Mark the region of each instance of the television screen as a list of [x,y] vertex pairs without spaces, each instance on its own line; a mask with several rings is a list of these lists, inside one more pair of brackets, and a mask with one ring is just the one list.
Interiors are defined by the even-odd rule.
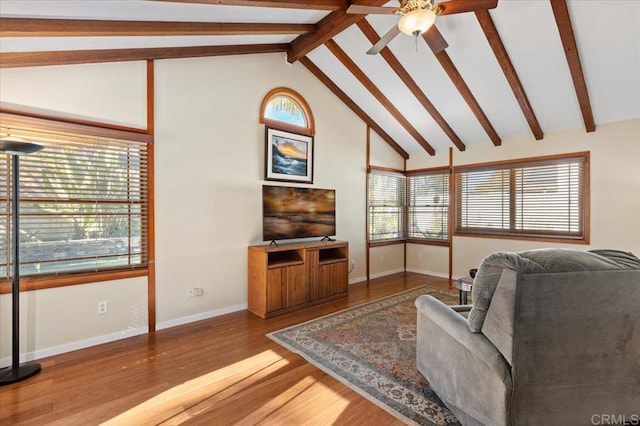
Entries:
[[263,185],[263,240],[267,241],[272,240],[314,237],[334,236],[336,232],[335,213],[335,190],[310,188],[303,188]]

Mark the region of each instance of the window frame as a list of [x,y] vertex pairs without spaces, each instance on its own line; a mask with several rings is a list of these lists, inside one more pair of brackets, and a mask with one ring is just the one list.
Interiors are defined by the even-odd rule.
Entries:
[[[367,204],[367,242],[370,247],[398,244],[406,242],[407,201],[406,189],[406,177],[404,171],[390,168],[379,167],[373,166],[369,166],[367,172],[367,194],[366,198]],[[371,207],[371,175],[374,174],[394,176],[402,177],[404,190],[404,200],[399,205],[389,206],[400,209],[398,213],[401,220],[400,228],[397,232],[401,235],[397,238],[388,238],[375,240],[371,238],[371,220],[372,214]]]
[[[369,247],[373,247],[406,243],[449,247],[451,235],[451,225],[450,214],[452,207],[452,190],[451,186],[452,182],[451,170],[449,166],[420,169],[407,171],[391,168],[375,166],[369,166],[367,170],[367,195],[366,199],[367,207],[367,222],[366,233],[367,243]],[[411,197],[408,180],[412,176],[416,176],[434,174],[445,174],[449,174],[449,183],[448,194],[449,200],[447,220],[448,231],[446,240],[408,238],[409,217],[410,201]],[[405,182],[405,198],[403,222],[404,226],[402,238],[378,240],[371,240],[370,229],[370,220],[371,216],[370,207],[370,177],[372,172],[403,175]]]
[[[68,119],[41,115],[34,113],[28,113],[3,108],[0,112],[0,121],[3,127],[57,133],[62,135],[110,138],[126,141],[146,143],[149,166],[147,172],[147,198],[150,203],[153,195],[153,171],[152,167],[153,155],[153,136],[145,130],[85,120]],[[147,240],[147,263],[139,266],[128,266],[109,270],[89,271],[66,271],[61,273],[26,276],[20,276],[20,291],[28,291],[114,280],[145,276],[149,276],[149,264],[152,260],[149,256],[152,241],[154,241],[153,212],[149,211],[146,218]],[[6,294],[11,293],[11,280],[3,277],[0,280],[0,294]]]
[[[259,113],[259,123],[271,127],[275,127],[280,129],[311,136],[315,135],[315,121],[310,106],[302,96],[294,90],[286,87],[278,87],[269,91],[262,100]],[[308,124],[306,127],[294,125],[290,123],[271,119],[265,117],[266,109],[272,99],[281,96],[290,98],[301,106],[304,115]]]
[[[590,244],[590,151],[578,152],[491,162],[471,164],[453,167],[454,213],[453,236],[465,237],[502,239],[577,244]],[[554,163],[567,164],[570,159],[580,159],[583,165],[582,198],[582,236],[573,237],[568,235],[548,234],[542,232],[538,234],[530,230],[519,234],[514,228],[514,215],[510,214],[509,229],[503,232],[499,229],[484,232],[480,230],[472,231],[461,229],[462,208],[461,201],[462,193],[459,189],[461,174],[468,172],[474,172],[500,170],[511,170],[529,167],[537,167]],[[510,183],[508,192],[511,201],[515,192],[515,185]],[[513,179],[513,173],[510,173],[510,179]]]

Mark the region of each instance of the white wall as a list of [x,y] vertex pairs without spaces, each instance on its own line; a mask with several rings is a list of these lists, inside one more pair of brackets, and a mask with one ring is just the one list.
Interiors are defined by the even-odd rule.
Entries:
[[55,66],[7,69],[0,69],[0,101],[3,107],[28,108],[32,111],[62,115],[76,118],[94,120],[98,119],[104,122],[133,127],[144,128],[146,124],[146,62],[122,62],[120,63],[88,64],[69,66]]
[[[336,189],[337,237],[350,243],[350,257],[356,266],[349,277],[365,276],[365,198],[366,126],[313,76],[300,64],[289,65],[282,54],[256,56],[242,56],[156,61],[156,166],[157,310],[159,325],[176,324],[175,320],[216,310],[247,307],[247,245],[261,242],[261,188],[264,183],[264,126],[258,124],[259,106],[266,93],[275,87],[286,86],[300,93],[308,102],[313,112],[316,126],[314,187]],[[204,296],[187,299],[188,286],[203,287]]]
[[[337,237],[350,242],[350,257],[355,265],[350,277],[351,282],[365,276],[365,210],[366,126],[312,75],[299,64],[289,65],[282,54],[224,57],[157,61],[155,65],[156,79],[156,308],[158,328],[165,327],[244,308],[247,302],[247,245],[261,243],[261,187],[264,182],[264,127],[258,123],[259,106],[265,94],[274,87],[285,86],[296,90],[307,100],[314,114],[316,126],[314,187],[337,189]],[[22,293],[21,304],[22,325],[21,353],[28,352],[31,359],[147,331],[146,277],[126,280],[72,286]],[[145,87],[146,68],[143,62],[6,69],[0,70],[0,101],[3,106],[33,110],[143,128],[146,122]],[[10,294],[0,297],[0,366],[9,363],[11,321]],[[108,299],[110,312],[106,315],[97,315],[97,302]],[[204,289],[203,297],[187,298],[187,288],[196,286]]]
[[[143,277],[130,279],[21,293],[21,353],[28,353],[31,359],[145,332],[147,328],[147,279]],[[98,119],[107,122],[135,127],[144,127],[146,123],[146,85],[145,81],[146,69],[144,62],[16,69],[0,69],[0,101],[3,106],[94,120]],[[0,295],[0,365],[7,365],[11,351],[11,294]],[[104,315],[97,315],[97,303],[103,300],[108,300],[109,312]]]
[[[454,165],[458,165],[590,150],[591,170],[591,240],[589,245],[577,244],[557,244],[542,242],[466,237],[453,237],[453,263],[454,277],[466,274],[469,268],[476,267],[486,255],[496,251],[517,251],[545,247],[566,247],[580,249],[613,248],[633,252],[640,256],[640,232],[637,227],[640,208],[640,118],[622,122],[598,125],[595,132],[586,133],[582,128],[545,134],[544,140],[536,141],[531,137],[506,140],[501,147],[495,147],[489,143],[469,146],[465,152],[454,151]],[[448,275],[448,265],[447,248],[408,245],[408,269],[434,272],[441,275]],[[408,169],[448,165],[448,153],[443,152],[434,157],[424,156],[413,156],[408,162]]]

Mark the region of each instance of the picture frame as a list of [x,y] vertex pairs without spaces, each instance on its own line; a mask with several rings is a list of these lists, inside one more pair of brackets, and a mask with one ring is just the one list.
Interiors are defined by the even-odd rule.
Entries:
[[266,126],[265,129],[265,180],[276,181],[304,183],[313,183],[314,155],[314,136],[297,133],[282,129]]

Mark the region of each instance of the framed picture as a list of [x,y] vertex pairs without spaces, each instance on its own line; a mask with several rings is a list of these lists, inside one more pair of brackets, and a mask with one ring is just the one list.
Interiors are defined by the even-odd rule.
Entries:
[[314,150],[313,141],[313,136],[305,135],[279,129],[268,127],[265,128],[265,143],[266,147],[265,160],[266,171],[264,179],[268,180],[307,183],[313,183],[313,154]]

